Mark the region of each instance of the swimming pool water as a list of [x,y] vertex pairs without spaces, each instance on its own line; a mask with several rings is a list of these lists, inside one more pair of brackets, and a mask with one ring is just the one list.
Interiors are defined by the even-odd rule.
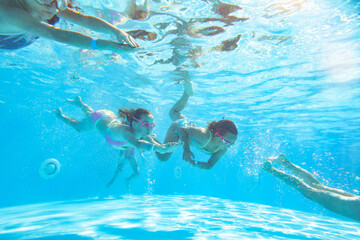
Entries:
[[[0,177],[0,211],[4,219],[0,225],[0,237],[27,239],[37,238],[60,239],[120,239],[132,234],[144,234],[144,238],[171,236],[177,239],[173,231],[181,236],[197,239],[226,239],[224,232],[245,238],[304,239],[335,239],[341,234],[351,240],[359,233],[359,225],[322,208],[258,168],[255,164],[266,158],[284,152],[290,160],[315,174],[324,184],[359,195],[360,167],[360,144],[359,18],[360,6],[356,1],[321,1],[309,0],[273,1],[226,1],[243,8],[231,14],[248,20],[227,24],[220,21],[197,22],[193,19],[222,18],[216,11],[216,1],[150,1],[152,11],[158,13],[145,20],[121,22],[115,13],[122,12],[122,6],[115,0],[78,1],[76,3],[86,13],[101,17],[125,30],[143,29],[158,34],[154,41],[137,40],[145,49],[120,56],[107,52],[87,51],[42,39],[20,51],[0,51],[0,137]],[[62,107],[65,113],[80,118],[82,112],[64,103],[64,99],[78,96],[95,109],[146,108],[153,112],[157,126],[154,131],[162,141],[171,122],[167,112],[182,94],[182,85],[177,83],[186,77],[194,82],[194,94],[184,112],[187,117],[203,127],[208,122],[226,117],[234,121],[239,129],[238,141],[210,172],[192,168],[182,160],[182,151],[178,150],[167,163],[159,162],[151,153],[142,157],[136,153],[140,168],[140,175],[127,191],[123,180],[132,173],[128,165],[111,188],[105,188],[116,168],[118,152],[107,145],[102,137],[94,131],[80,134],[56,119],[52,113],[55,108]],[[61,172],[53,179],[44,180],[39,176],[38,168],[42,161],[53,157],[61,163]],[[128,225],[126,218],[113,218],[106,206],[114,206],[116,215],[123,213],[126,205],[140,216]],[[201,36],[194,34],[198,29],[215,26],[224,28],[224,32],[213,36]],[[238,42],[229,49],[220,49],[224,42],[240,36]],[[154,217],[165,220],[159,228],[146,225]],[[70,212],[77,208],[85,209],[85,218],[78,218]],[[81,231],[63,231],[73,223],[84,225]],[[181,222],[178,207],[195,222]],[[175,203],[162,214],[156,214],[162,206],[156,203]],[[28,222],[35,219],[48,220],[51,227],[40,227],[43,222],[35,224]],[[64,28],[87,31],[63,21],[59,25]],[[86,212],[92,210],[99,216],[106,216],[99,223]],[[156,210],[153,215],[146,213],[148,200]],[[199,161],[206,161],[208,156],[195,152]],[[272,221],[258,216],[257,207]],[[65,217],[52,216],[53,209],[59,213],[64,212]],[[199,209],[187,209],[184,205],[199,206]],[[40,207],[51,212],[32,210]],[[322,231],[331,231],[326,235],[317,235]],[[180,222],[169,220],[176,215]],[[214,212],[207,212],[210,206],[214,206]],[[236,206],[231,211],[226,204]],[[26,222],[21,213],[28,214]],[[100,197],[102,200],[85,200]],[[103,36],[88,31],[93,36]],[[197,200],[207,204],[197,205]],[[52,224],[59,225],[55,230]]]
[[169,195],[165,196],[155,195],[127,195],[117,199],[95,199],[48,203],[11,207],[1,209],[0,239],[60,239],[64,240],[119,239],[146,240],[159,239],[169,240],[198,239],[312,239],[358,239],[360,232],[360,223],[343,221],[333,218],[286,209],[277,208],[259,204],[233,201],[216,198],[190,195]]

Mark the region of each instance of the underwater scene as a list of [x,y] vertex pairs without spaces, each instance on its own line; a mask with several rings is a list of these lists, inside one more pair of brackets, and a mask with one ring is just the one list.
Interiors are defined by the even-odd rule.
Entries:
[[20,240],[191,239],[360,239],[360,2],[352,0],[108,0],[2,0],[0,4],[0,113],[0,156],[0,239]]

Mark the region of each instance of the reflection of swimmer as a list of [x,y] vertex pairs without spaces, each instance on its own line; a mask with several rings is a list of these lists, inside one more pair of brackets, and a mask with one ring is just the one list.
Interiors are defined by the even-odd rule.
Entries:
[[[193,123],[192,123],[180,112],[185,108],[189,98],[193,93],[192,82],[188,81],[184,81],[184,92],[182,96],[169,112],[169,114],[173,122],[168,131],[165,138],[164,143],[172,142],[176,142],[181,139],[184,143],[183,159],[190,164],[201,169],[211,169],[226,152],[228,148],[236,142],[238,132],[235,124],[231,121],[226,119],[219,121],[210,122],[207,128],[202,127],[198,127]],[[191,152],[190,145],[198,148],[211,156],[207,162],[199,162],[195,160],[195,155]],[[157,157],[162,161],[167,161],[170,157],[172,153],[161,154],[163,153],[156,153]]]
[[220,15],[224,17],[228,17],[230,14],[234,12],[243,9],[240,6],[236,5],[235,5],[224,3],[219,0],[213,0],[214,3],[213,8],[214,12],[215,12]]
[[[7,49],[16,49],[24,47],[28,45],[39,36],[81,48],[91,49],[108,50],[119,53],[124,51],[129,50],[133,47],[139,47],[136,41],[128,34],[124,31],[98,18],[90,16],[84,15],[70,8],[71,4],[68,0],[24,0],[20,1],[8,0],[3,0],[0,5],[0,48]],[[115,42],[102,39],[95,39],[81,33],[72,31],[55,28],[50,24],[43,20],[52,18],[56,16],[60,17],[90,29],[101,32],[114,35],[119,42]],[[20,45],[16,43],[20,41],[24,43]],[[9,43],[9,38],[14,39]]]
[[237,44],[241,37],[240,33],[238,36],[232,39],[227,40],[223,41],[222,41],[221,45],[215,47],[210,50],[212,51],[231,51],[237,48],[238,46]]
[[[339,189],[330,188],[322,184],[310,173],[289,161],[284,154],[282,154],[275,158],[269,159],[261,166],[264,170],[273,175],[290,186],[294,188],[307,198],[319,204],[325,208],[338,214],[355,220],[360,221],[360,196],[349,193]],[[278,164],[286,168],[294,173],[294,175],[288,174],[273,167],[272,163]]]
[[267,36],[269,35],[264,35],[260,37],[256,40],[261,41],[277,41],[279,42],[275,44],[278,45],[279,45],[287,41],[292,38],[291,36],[277,35]]
[[49,179],[55,177],[60,171],[60,163],[55,159],[53,157],[42,162],[39,167],[39,173],[41,177],[45,179]]
[[303,3],[307,1],[305,0],[290,0],[292,1],[284,2],[279,2],[271,4],[265,8],[265,11],[269,12],[263,16],[265,17],[268,18],[271,18],[280,15],[292,13],[301,9]]
[[105,138],[108,144],[115,148],[120,150],[120,155],[117,169],[112,179],[107,186],[109,186],[113,183],[117,176],[121,172],[124,162],[127,159],[135,172],[127,179],[127,186],[131,179],[135,177],[139,174],[138,165],[134,155],[134,147],[141,150],[164,153],[171,152],[182,144],[176,143],[159,144],[154,142],[150,143],[147,139],[155,125],[153,115],[148,110],[139,108],[135,110],[119,109],[119,118],[126,120],[122,123],[114,113],[108,110],[101,110],[95,111],[89,106],[82,102],[80,97],[77,97],[72,100],[66,100],[70,103],[82,109],[86,116],[86,117],[79,121],[63,114],[60,108],[55,111],[55,115],[61,120],[75,129],[80,132],[88,131],[96,128]]

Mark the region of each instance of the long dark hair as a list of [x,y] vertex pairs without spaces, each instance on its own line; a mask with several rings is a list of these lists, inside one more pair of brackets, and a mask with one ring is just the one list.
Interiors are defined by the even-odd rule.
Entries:
[[140,108],[136,109],[127,109],[123,108],[118,110],[118,114],[119,118],[125,119],[125,122],[123,122],[127,124],[131,127],[132,127],[132,123],[134,120],[134,118],[138,119],[142,117],[140,116],[147,115],[151,115],[153,114],[149,111],[145,109]]
[[214,121],[210,123],[208,123],[208,125],[207,129],[211,131],[214,135],[216,133],[216,129],[218,131],[220,135],[227,134],[225,133],[229,132],[236,135],[238,134],[238,131],[236,126],[232,121],[227,119],[224,119],[220,121]]

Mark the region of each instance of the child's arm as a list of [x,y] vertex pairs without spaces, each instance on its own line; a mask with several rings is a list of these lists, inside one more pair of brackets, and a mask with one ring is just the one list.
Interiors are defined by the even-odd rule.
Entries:
[[[207,162],[194,162],[193,164],[199,168],[201,169],[208,170],[214,167],[215,165],[219,160],[226,152],[228,150],[224,149],[226,150],[220,150],[215,153],[213,153]],[[190,164],[192,164],[191,162]]]
[[145,150],[149,151],[158,152],[162,154],[164,153],[173,152],[174,150],[182,145],[182,143],[175,142],[173,143],[159,144],[154,141],[153,143],[144,140],[140,140],[134,137],[133,133],[129,131],[124,131],[123,136],[124,139],[129,143],[135,147],[141,150]]
[[190,142],[191,138],[189,136],[190,133],[194,131],[193,130],[192,128],[180,128],[180,140],[184,143],[183,148],[183,160],[187,161],[188,162],[193,161],[191,160],[195,158],[195,155],[191,152],[190,147]]

